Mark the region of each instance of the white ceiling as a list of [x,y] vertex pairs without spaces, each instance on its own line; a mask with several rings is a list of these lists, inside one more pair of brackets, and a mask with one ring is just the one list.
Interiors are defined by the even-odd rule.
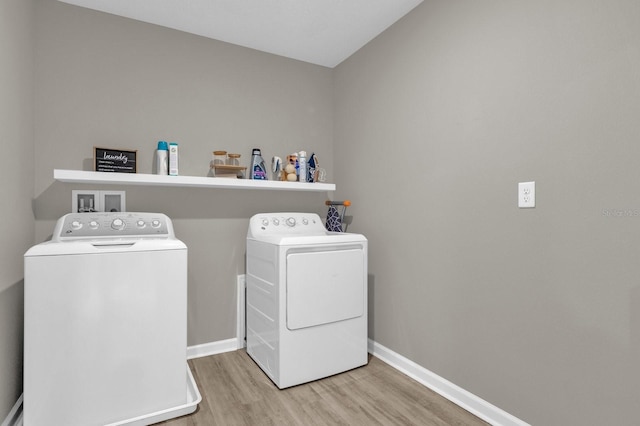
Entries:
[[171,28],[218,40],[332,68],[347,58],[423,1],[419,0],[59,0],[64,2]]

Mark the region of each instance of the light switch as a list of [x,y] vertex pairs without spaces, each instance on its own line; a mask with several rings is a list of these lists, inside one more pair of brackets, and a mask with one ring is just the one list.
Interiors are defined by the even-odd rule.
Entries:
[[535,208],[535,182],[520,182],[518,186],[518,208]]

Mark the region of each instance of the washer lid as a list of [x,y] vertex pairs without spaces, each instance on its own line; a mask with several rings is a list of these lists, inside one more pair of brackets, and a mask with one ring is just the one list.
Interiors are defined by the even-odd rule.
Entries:
[[149,238],[145,239],[106,239],[63,241],[64,242],[48,241],[31,247],[24,255],[24,257],[51,256],[86,255],[102,255],[112,253],[124,253],[147,252],[167,250],[187,250],[186,245],[181,240],[164,238],[152,239]]

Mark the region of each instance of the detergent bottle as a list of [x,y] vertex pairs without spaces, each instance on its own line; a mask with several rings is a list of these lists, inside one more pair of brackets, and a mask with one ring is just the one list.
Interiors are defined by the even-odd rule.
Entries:
[[267,175],[265,165],[263,159],[261,155],[261,149],[252,149],[251,167],[250,174],[250,179],[259,180],[267,180]]

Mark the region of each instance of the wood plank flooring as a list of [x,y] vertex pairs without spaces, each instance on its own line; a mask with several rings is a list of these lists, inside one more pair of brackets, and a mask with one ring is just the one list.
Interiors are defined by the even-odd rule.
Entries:
[[368,365],[324,379],[282,390],[276,387],[244,350],[190,360],[189,364],[203,398],[194,414],[160,423],[164,426],[212,426],[216,425],[233,426],[237,425],[320,426],[346,425],[351,426],[389,425],[468,426],[488,424],[374,357],[370,356]]
[[432,426],[457,425],[471,426],[488,424],[374,357],[370,355],[368,365],[324,379],[282,390],[278,389],[244,350],[190,360],[189,364],[202,395],[202,401],[194,414],[160,423],[164,426],[267,425],[289,426],[378,425],[419,425]]

